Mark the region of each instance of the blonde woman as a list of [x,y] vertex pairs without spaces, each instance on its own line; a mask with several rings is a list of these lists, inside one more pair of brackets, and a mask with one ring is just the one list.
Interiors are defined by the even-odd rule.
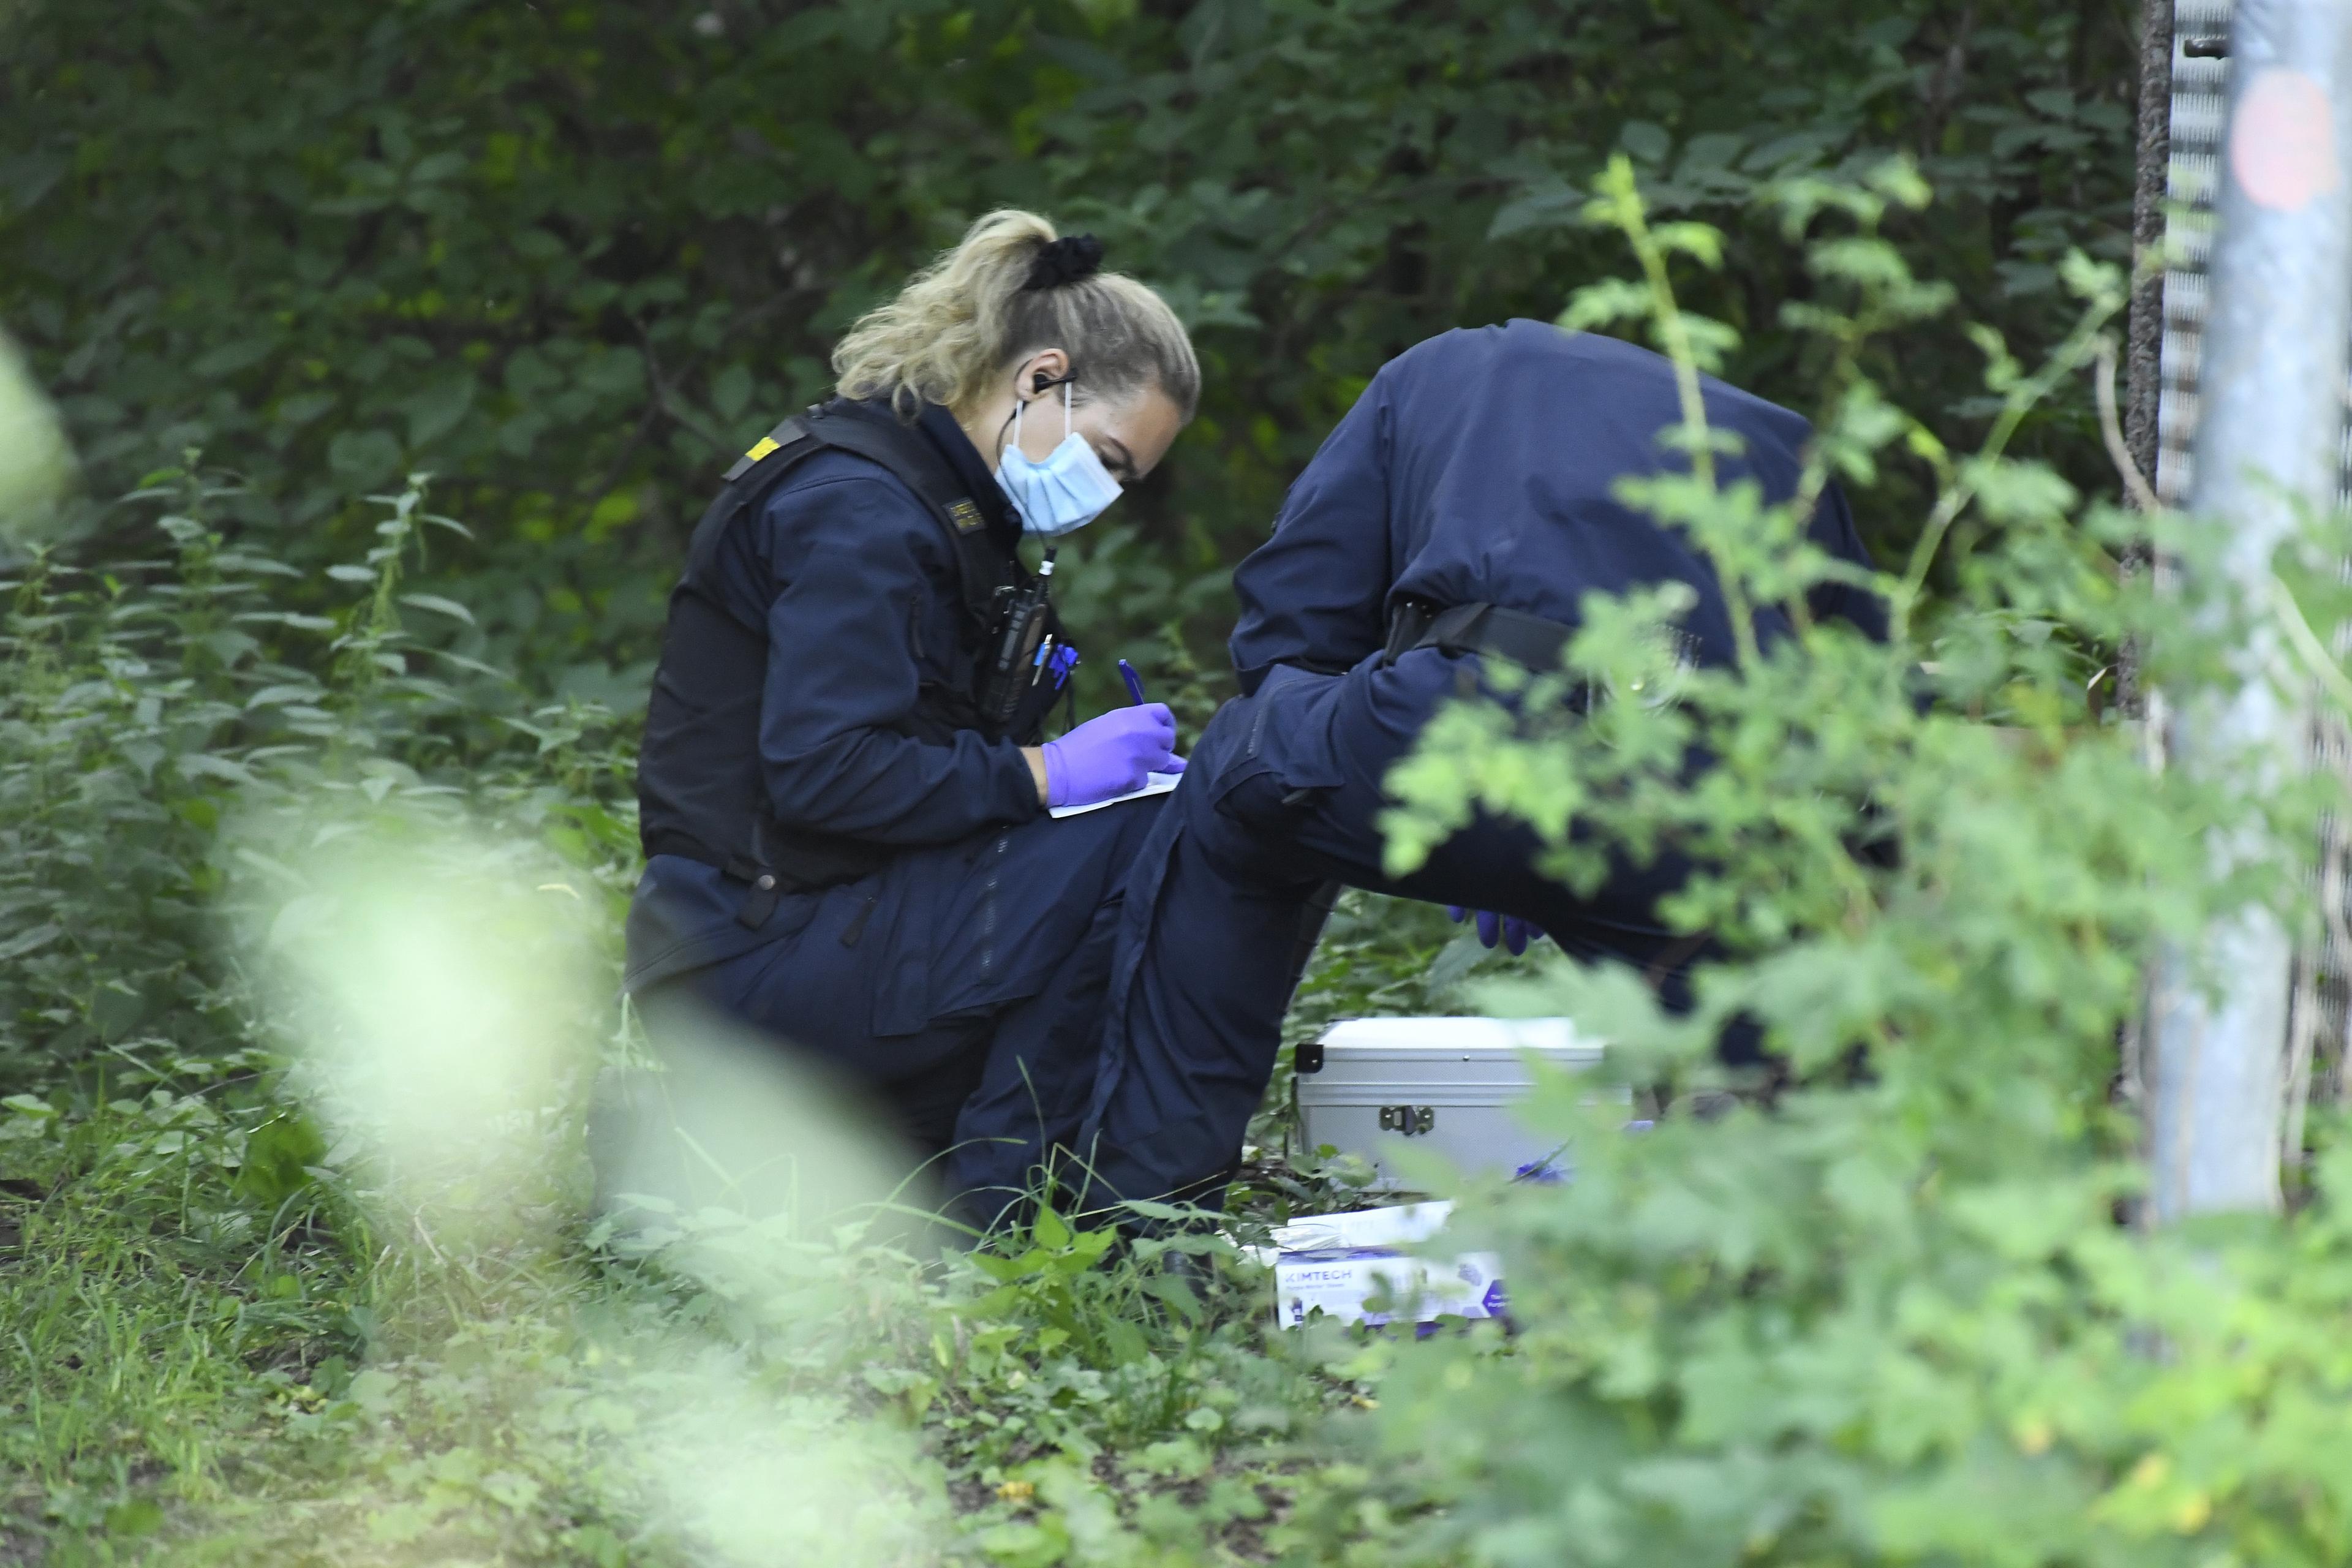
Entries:
[[[1053,540],[1090,521],[1159,463],[1196,407],[1200,371],[1182,325],[1144,284],[1101,268],[1102,246],[1024,212],[992,213],[839,342],[837,397],[780,426],[740,459],[696,531],[670,612],[638,774],[646,868],[630,910],[627,984],[656,1031],[684,1006],[719,1010],[821,1059],[866,1088],[921,1152],[944,1154],[947,1183],[985,1220],[1070,1138],[1090,1086],[1108,952],[1129,863],[1162,799],[1150,796],[1055,820],[1047,808],[1108,801],[1180,767],[1168,709],[1139,701],[1041,742],[1042,721],[1077,659],[1047,600]],[[1015,552],[1024,534],[1046,541],[1045,573],[1031,573]]]

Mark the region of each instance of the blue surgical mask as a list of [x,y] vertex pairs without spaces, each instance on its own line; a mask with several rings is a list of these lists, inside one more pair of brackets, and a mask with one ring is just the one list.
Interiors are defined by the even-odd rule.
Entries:
[[1043,462],[1030,458],[1020,447],[1020,430],[1025,403],[1016,405],[1012,438],[995,472],[996,480],[1019,510],[1025,533],[1053,539],[1074,531],[1097,518],[1122,492],[1089,443],[1071,427],[1071,385],[1064,381],[1066,437]]

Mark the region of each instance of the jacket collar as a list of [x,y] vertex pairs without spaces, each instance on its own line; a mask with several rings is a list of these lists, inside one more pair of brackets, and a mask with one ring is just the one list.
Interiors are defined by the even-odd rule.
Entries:
[[945,405],[926,403],[916,424],[943,457],[980,508],[992,536],[1009,548],[1016,547],[1021,538],[1021,522],[1011,502],[996,480],[992,468]]
[[[991,468],[944,405],[926,403],[914,424],[941,457],[981,512],[992,539],[1010,552],[1017,550],[1023,533],[1018,514],[997,482]],[[902,425],[887,397],[853,400],[835,397],[832,405],[865,417]]]

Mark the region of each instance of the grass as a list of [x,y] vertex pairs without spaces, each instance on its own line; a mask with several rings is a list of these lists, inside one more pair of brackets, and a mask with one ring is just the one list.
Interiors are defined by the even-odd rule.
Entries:
[[[572,1121],[556,1119],[520,1223],[485,1232],[330,1158],[276,1061],[250,1049],[194,1060],[151,1042],[0,1111],[0,1562],[698,1563],[794,1560],[814,1538],[840,1563],[1275,1562],[1318,1509],[1339,1419],[1370,1401],[1352,1344],[1269,1331],[1263,1274],[1223,1237],[1113,1246],[1047,1215],[968,1254],[870,1215],[820,1234],[711,1209],[632,1236],[584,1226],[584,1162]],[[1428,911],[1350,900],[1299,998],[1298,1028],[1344,1012],[1433,1005],[1475,958]],[[1282,1157],[1279,1084],[1255,1134],[1265,1147],[1234,1201],[1241,1226],[1357,1200],[1344,1174]]]
[[[392,498],[351,600],[332,617],[274,608],[295,571],[226,543],[204,522],[235,489],[220,477],[174,469],[156,480],[171,561],[97,575],[42,559],[14,584],[0,665],[0,1562],[707,1563],[798,1561],[816,1537],[835,1563],[1268,1562],[1353,1506],[1325,1484],[1347,1416],[1369,1398],[1356,1345],[1272,1332],[1265,1278],[1230,1240],[1208,1240],[1179,1268],[1160,1242],[1110,1250],[1050,1219],[969,1252],[898,1223],[877,1187],[795,1227],[751,1201],[705,1200],[630,1235],[592,1225],[582,1129],[590,1056],[629,1054],[611,1005],[619,910],[637,870],[625,727],[580,703],[529,708],[484,665],[446,661],[391,612],[424,505],[421,479]],[[1335,918],[1294,1010],[1292,1037],[1335,1016],[1433,1008],[1483,959],[1432,910],[1349,896]],[[1362,1171],[1295,1149],[1277,1078],[1233,1197],[1234,1229],[1361,1201]],[[845,1190],[804,1107],[743,1117],[773,1160],[776,1125],[793,1126],[789,1179]],[[335,855],[381,830],[375,867],[358,876]],[[336,1054],[364,1056],[375,1078],[333,1089]],[[362,886],[381,873],[416,901],[387,904]],[[236,626],[278,626],[266,656]],[[408,1142],[352,1134],[405,1121]],[[1204,713],[1212,697],[1194,681],[1175,696]]]
[[[101,1087],[82,1110],[29,1110],[19,1096],[5,1126],[0,1321],[6,1325],[5,1395],[11,1417],[0,1433],[0,1465],[14,1480],[7,1551],[29,1557],[26,1539],[47,1526],[61,1538],[135,1538],[160,1526],[165,1509],[224,1497],[239,1437],[253,1430],[285,1388],[303,1381],[309,1364],[348,1336],[348,1303],[360,1274],[344,1247],[320,1231],[314,1208],[323,1187],[270,1226],[238,1187],[238,1170],[223,1163],[245,1138],[261,1099],[254,1079],[236,1063],[210,1094],[154,1087],[132,1096],[120,1079]],[[215,1100],[244,1100],[224,1114]]]

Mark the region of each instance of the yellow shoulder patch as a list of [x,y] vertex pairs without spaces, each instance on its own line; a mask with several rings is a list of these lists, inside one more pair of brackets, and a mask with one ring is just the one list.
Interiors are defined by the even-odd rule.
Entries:
[[771,437],[763,437],[747,452],[746,457],[750,461],[756,462],[780,449],[779,444]]
[[975,503],[968,498],[959,498],[951,502],[948,509],[950,517],[959,533],[969,532],[982,525],[983,520]]

